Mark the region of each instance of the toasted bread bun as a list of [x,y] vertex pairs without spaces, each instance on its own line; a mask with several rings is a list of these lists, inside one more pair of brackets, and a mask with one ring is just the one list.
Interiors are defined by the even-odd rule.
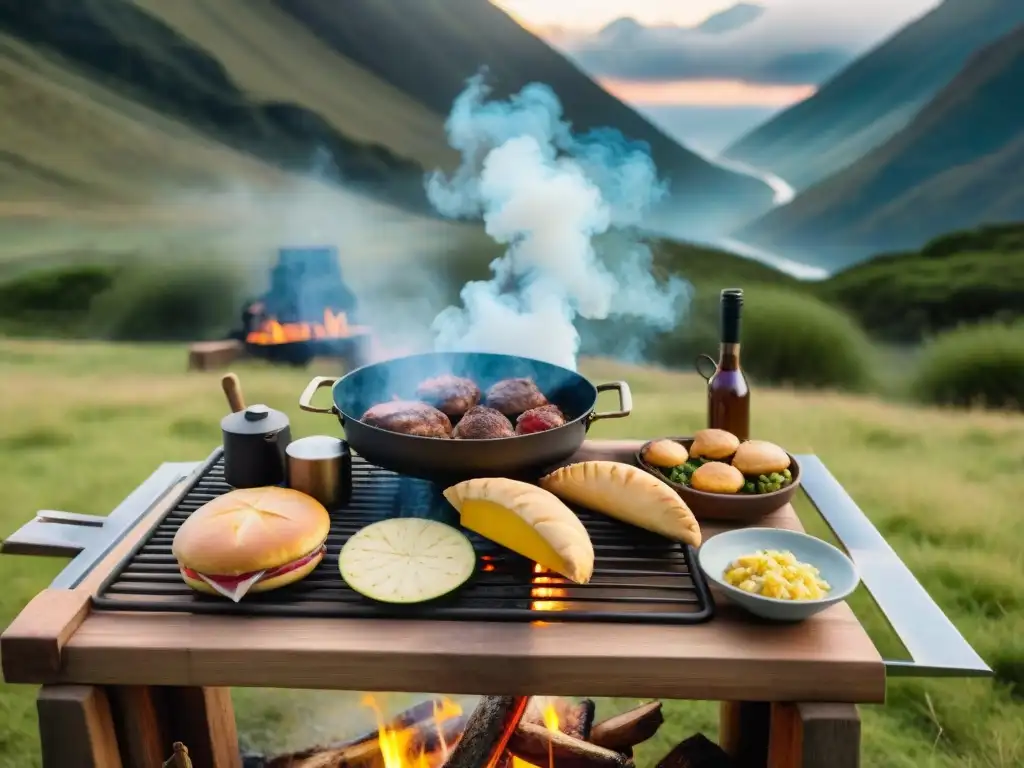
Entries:
[[731,433],[721,429],[704,429],[696,432],[689,453],[691,457],[697,457],[715,460],[725,459],[735,453],[740,443],[739,439]]
[[673,440],[663,439],[648,444],[642,453],[642,458],[650,465],[661,468],[671,468],[686,463],[689,457],[687,449],[681,444]]
[[780,447],[770,442],[755,440],[750,440],[739,446],[731,464],[745,475],[757,475],[783,471],[789,467],[791,462],[789,455]]
[[[207,503],[190,515],[177,531],[173,541],[172,552],[180,564],[202,574],[232,576],[279,567],[304,557],[323,543],[329,533],[330,519],[327,510],[313,498],[298,491],[276,487],[234,490]],[[291,572],[281,577],[293,580]]]
[[[247,590],[247,594],[263,592],[274,590],[302,580],[314,570],[322,560],[325,555],[321,553],[310,560],[307,564],[274,578],[260,580]],[[208,594],[220,596],[220,594],[204,581],[192,578],[182,571],[181,576],[185,583],[194,590]]]
[[742,473],[731,465],[721,462],[709,462],[694,470],[690,480],[691,487],[696,490],[713,493],[735,494],[741,490],[745,483],[745,479]]

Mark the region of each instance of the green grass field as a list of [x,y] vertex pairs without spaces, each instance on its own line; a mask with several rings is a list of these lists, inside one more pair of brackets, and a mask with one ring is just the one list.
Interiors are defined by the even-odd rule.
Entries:
[[[755,391],[754,431],[793,450],[818,454],[885,534],[910,567],[997,673],[996,681],[893,681],[885,707],[863,707],[865,766],[902,768],[1009,767],[1024,764],[1024,601],[1020,587],[1024,538],[1019,527],[1020,470],[1024,461],[1024,416],[917,409],[849,396],[762,390]],[[225,409],[216,374],[185,373],[185,349],[179,345],[142,346],[0,340],[0,480],[4,503],[0,510],[0,535],[7,535],[42,508],[105,514],[163,461],[201,460],[220,442],[218,422]],[[370,715],[352,694],[238,690],[237,711],[245,743],[259,749],[282,750],[346,735],[370,725]],[[595,426],[595,438],[688,433],[703,424],[702,381],[693,377],[590,360],[583,369],[594,380],[627,378],[634,392],[635,410],[631,419]],[[309,374],[331,372],[328,366],[305,372],[249,364],[237,366],[249,397],[289,411],[296,435],[335,432],[333,419],[300,413],[295,402]],[[0,690],[0,768],[23,768],[39,764],[32,688],[3,685]],[[59,570],[63,563],[11,557],[1,560],[0,625],[5,625]],[[714,737],[716,709],[711,703],[671,702],[662,732],[638,753],[638,765],[651,766],[675,743],[698,729]],[[867,595],[859,594],[853,605],[886,656],[901,652]],[[826,536],[808,504],[799,505],[807,527]],[[599,713],[631,705],[629,701],[600,701]],[[396,708],[409,699],[403,696],[388,700]]]

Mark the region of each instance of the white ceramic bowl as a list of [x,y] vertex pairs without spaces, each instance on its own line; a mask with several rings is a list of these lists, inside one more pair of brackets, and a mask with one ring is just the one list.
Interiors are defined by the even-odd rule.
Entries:
[[[852,560],[836,547],[807,534],[783,529],[750,527],[724,532],[711,537],[698,550],[698,563],[708,579],[720,588],[733,602],[759,617],[776,621],[798,621],[803,620],[848,597],[856,589],[860,577]],[[724,582],[724,574],[729,564],[739,557],[764,549],[791,551],[799,561],[818,567],[821,575],[832,587],[826,598],[816,600],[785,600],[748,593]]]

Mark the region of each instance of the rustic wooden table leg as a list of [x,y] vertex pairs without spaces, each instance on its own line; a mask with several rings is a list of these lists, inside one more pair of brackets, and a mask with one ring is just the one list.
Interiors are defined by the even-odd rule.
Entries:
[[731,756],[737,768],[766,768],[768,757],[768,748],[771,712],[771,705],[764,702],[720,702],[720,715],[719,743],[723,750]]
[[93,686],[42,686],[37,702],[43,768],[123,768],[109,701],[104,689]]
[[136,686],[122,686],[108,689],[117,731],[124,768],[147,768],[160,765],[171,756],[173,739],[169,732],[168,715],[161,689],[156,687]]
[[164,690],[164,699],[171,738],[187,745],[193,764],[205,768],[242,768],[234,712],[229,688],[169,687]]
[[860,720],[856,706],[851,704],[809,703],[791,704],[772,704],[769,768],[858,768],[860,764]]

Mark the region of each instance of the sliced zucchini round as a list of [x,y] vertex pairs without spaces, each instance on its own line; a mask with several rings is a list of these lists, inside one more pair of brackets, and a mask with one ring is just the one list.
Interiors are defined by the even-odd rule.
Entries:
[[416,518],[394,518],[371,524],[355,533],[342,548],[339,559],[339,567],[343,580],[356,592],[375,601],[394,604],[413,604],[433,600],[448,594],[462,586],[475,571],[476,554],[469,539],[453,527],[436,521]]

